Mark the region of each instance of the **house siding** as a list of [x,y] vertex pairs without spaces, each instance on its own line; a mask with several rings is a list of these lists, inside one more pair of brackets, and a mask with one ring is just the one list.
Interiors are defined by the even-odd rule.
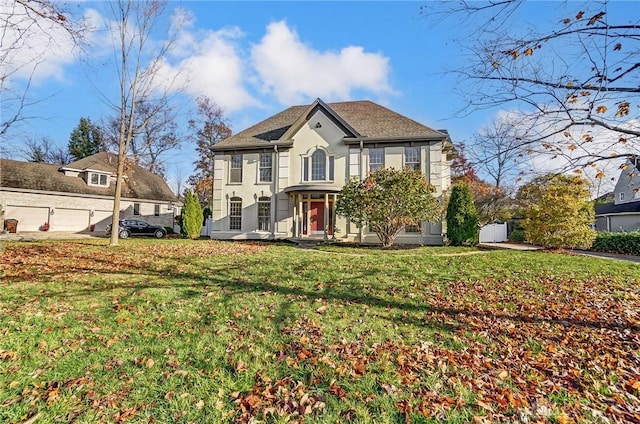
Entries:
[[[362,149],[345,143],[345,137],[349,136],[335,119],[327,115],[322,109],[318,109],[305,119],[304,123],[290,135],[291,147],[278,147],[275,143],[237,150],[225,146],[225,151],[217,153],[214,166],[214,194],[213,223],[211,239],[279,239],[293,237],[300,229],[296,230],[301,212],[297,212],[303,201],[298,193],[325,192],[331,202],[339,189],[351,178],[365,178],[369,172],[369,148],[384,148],[384,167],[400,169],[404,166],[405,147],[419,147],[421,170],[436,189],[435,195],[440,198],[450,186],[448,157],[443,152],[444,145],[442,140],[428,141],[424,140],[401,142],[395,140],[383,141],[373,146],[365,144]],[[325,181],[309,181],[304,179],[304,162],[308,158],[309,175],[311,172],[311,156],[318,148],[333,158],[334,179]],[[361,231],[342,217],[336,216],[333,225],[338,233],[328,235],[341,240],[369,243],[379,243],[378,237],[365,228]],[[442,225],[423,223],[423,233],[401,233],[397,239],[398,243],[439,245],[443,243]],[[258,201],[260,197],[271,197],[271,231],[258,231]],[[260,153],[273,153],[273,181],[269,183],[258,182]],[[229,203],[234,196],[242,199],[242,225],[240,230],[230,230]],[[229,183],[229,168],[232,155],[242,153],[242,168],[243,178],[241,183]],[[310,191],[306,191],[305,187],[311,187]]]

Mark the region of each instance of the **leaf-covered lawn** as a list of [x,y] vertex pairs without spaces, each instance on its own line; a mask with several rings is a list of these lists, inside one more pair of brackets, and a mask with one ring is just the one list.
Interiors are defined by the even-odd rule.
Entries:
[[105,240],[4,244],[0,258],[0,422],[317,422],[414,422],[640,422],[640,267],[636,264],[541,252],[484,251],[450,248],[422,248],[390,251],[329,246],[305,251],[289,245],[176,240],[123,240],[118,248],[107,248]]

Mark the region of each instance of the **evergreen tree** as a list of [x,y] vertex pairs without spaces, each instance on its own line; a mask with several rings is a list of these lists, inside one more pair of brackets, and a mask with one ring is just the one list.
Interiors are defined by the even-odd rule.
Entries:
[[79,160],[105,150],[105,144],[103,136],[99,128],[91,122],[89,118],[85,118],[81,117],[78,125],[71,133],[68,145],[69,153],[73,156],[74,160]]
[[185,197],[184,207],[182,211],[182,224],[184,232],[189,238],[194,239],[199,238],[201,233],[203,220],[203,212],[197,195],[189,191]]
[[447,227],[447,236],[452,245],[458,246],[463,245],[477,245],[479,236],[478,225],[478,214],[468,184],[462,183],[454,186],[452,190],[447,209],[446,217]]

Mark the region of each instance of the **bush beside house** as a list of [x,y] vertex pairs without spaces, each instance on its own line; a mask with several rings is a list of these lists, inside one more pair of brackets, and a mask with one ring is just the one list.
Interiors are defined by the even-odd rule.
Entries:
[[615,233],[611,232],[600,232],[596,237],[590,250],[625,254],[640,255],[640,232],[635,231],[626,233],[619,232]]

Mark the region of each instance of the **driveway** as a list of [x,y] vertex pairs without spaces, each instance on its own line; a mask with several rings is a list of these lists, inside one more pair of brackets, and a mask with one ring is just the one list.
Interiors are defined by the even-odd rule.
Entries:
[[[603,252],[590,251],[584,250],[573,249],[567,251],[580,255],[601,258],[607,259],[627,261],[636,263],[640,263],[640,256],[628,255]],[[543,250],[543,247],[521,243],[481,243],[477,246],[482,249],[505,249],[509,250],[532,251]]]
[[64,240],[83,239],[99,237],[104,237],[103,232],[89,233],[81,233],[58,231],[37,231],[29,232],[7,233],[0,234],[0,241],[27,241],[50,240]]

